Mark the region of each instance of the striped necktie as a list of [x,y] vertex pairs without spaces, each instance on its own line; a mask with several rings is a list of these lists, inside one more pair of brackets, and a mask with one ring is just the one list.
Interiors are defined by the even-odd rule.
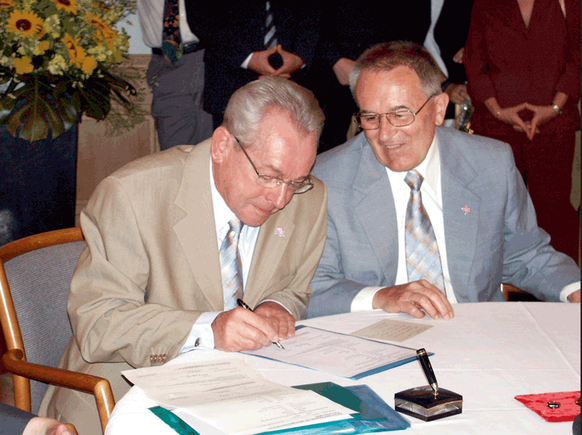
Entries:
[[408,276],[410,282],[412,282],[424,279],[445,293],[443,272],[437,243],[433,228],[431,224],[430,219],[422,203],[422,198],[420,190],[423,181],[423,177],[414,169],[406,174],[405,181],[411,189],[410,199],[406,211],[405,234],[405,240]]
[[229,223],[229,230],[221,246],[219,251],[224,299],[224,309],[229,310],[237,307],[237,299],[242,298],[243,290],[243,284],[241,262],[238,247],[239,238],[243,223],[235,216]]
[[179,7],[178,0],[165,0],[163,18],[162,43],[162,53],[165,59],[173,65],[179,60],[182,54],[182,43],[179,25]]
[[275,34],[276,32],[276,27],[274,24],[273,15],[271,11],[271,6],[270,1],[266,1],[266,19],[265,23],[266,27],[266,32],[264,38],[264,44],[266,49],[270,49],[274,47],[278,44],[277,39]]

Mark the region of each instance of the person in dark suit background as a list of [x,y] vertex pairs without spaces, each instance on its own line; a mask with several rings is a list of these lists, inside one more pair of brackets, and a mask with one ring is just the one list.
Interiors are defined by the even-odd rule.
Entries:
[[412,2],[390,2],[388,13],[384,10],[387,5],[367,2],[358,2],[351,0],[342,0],[326,6],[321,19],[321,35],[315,52],[313,64],[307,75],[307,82],[303,84],[314,92],[326,116],[325,126],[320,140],[319,153],[346,142],[347,129],[350,125],[351,117],[357,110],[348,86],[348,77],[355,61],[365,50],[379,43],[397,40],[405,40],[422,44],[431,23],[431,9],[430,0],[419,0]]
[[[220,2],[187,2],[186,7],[189,25],[202,40],[207,48],[205,54],[204,110],[212,114],[214,127],[218,127],[222,122],[224,111],[231,95],[240,87],[258,78],[266,76],[280,76],[293,79],[302,85],[302,78],[311,63],[319,34],[320,7],[316,1],[276,1],[260,1],[241,2],[226,6]],[[274,22],[276,43],[273,47],[267,48],[265,41],[267,12],[266,8],[267,2]],[[270,64],[268,58],[273,55],[278,58],[282,65]]]
[[[438,9],[433,11],[434,26],[429,30],[424,45],[439,65],[447,78],[442,84],[442,90],[448,94],[451,101],[447,109],[446,120],[455,119],[455,104],[462,104],[466,101],[471,102],[466,83],[467,79],[462,61],[465,42],[467,38],[470,22],[473,0],[439,0],[431,2],[431,6]],[[434,14],[439,11],[435,21]]]
[[6,404],[0,403],[0,435],[73,435],[69,428],[64,424],[52,419],[39,417]]

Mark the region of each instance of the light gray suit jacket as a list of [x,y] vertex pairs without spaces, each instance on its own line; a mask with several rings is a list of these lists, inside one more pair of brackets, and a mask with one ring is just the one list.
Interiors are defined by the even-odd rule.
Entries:
[[[500,288],[502,282],[516,286],[543,300],[557,301],[564,285],[579,281],[579,270],[572,259],[552,249],[549,235],[537,226],[535,211],[521,177],[515,166],[511,149],[507,144],[479,136],[470,135],[446,128],[437,128],[441,163],[443,208],[446,246],[449,270],[456,298],[459,302],[504,301]],[[395,207],[389,180],[385,168],[377,160],[363,133],[343,145],[319,156],[313,172],[327,185],[329,192],[327,240],[323,255],[311,284],[314,294],[309,304],[308,317],[349,312],[352,301],[361,289],[368,286],[394,286],[398,262],[398,243]],[[466,215],[462,210],[466,205],[471,209]]]
[[[204,312],[223,310],[223,293],[210,184],[210,139],[195,146],[178,146],[133,162],[106,178],[97,188],[81,216],[81,224],[88,247],[81,256],[71,284],[68,307],[74,335],[60,363],[60,367],[109,379],[117,401],[131,386],[120,376],[123,370],[160,364],[177,356],[198,317]],[[305,317],[311,292],[309,286],[325,243],[327,192],[322,182],[314,178],[314,189],[304,194],[296,195],[284,209],[273,215],[261,226],[245,288],[245,301],[253,308],[266,299],[275,300],[287,307],[296,319]],[[73,423],[82,434],[100,433],[94,399],[87,394],[50,386],[41,405],[41,412],[59,420]]]

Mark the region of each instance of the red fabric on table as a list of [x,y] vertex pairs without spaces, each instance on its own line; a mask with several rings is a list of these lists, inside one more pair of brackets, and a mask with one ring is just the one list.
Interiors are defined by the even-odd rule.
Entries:
[[[534,411],[548,422],[560,422],[573,421],[576,416],[580,414],[581,407],[575,401],[581,397],[581,391],[575,391],[571,392],[562,392],[538,394],[524,395],[515,396],[515,399],[521,402],[530,409]],[[560,403],[560,408],[551,408],[547,406],[551,400]]]

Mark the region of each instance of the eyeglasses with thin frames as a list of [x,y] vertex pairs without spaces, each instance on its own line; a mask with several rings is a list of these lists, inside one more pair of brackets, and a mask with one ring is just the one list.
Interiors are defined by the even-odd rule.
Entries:
[[389,123],[395,127],[402,127],[410,125],[415,121],[416,117],[427,104],[436,94],[432,94],[426,101],[415,113],[410,110],[405,108],[394,111],[379,114],[371,113],[359,113],[356,117],[357,120],[362,129],[367,130],[372,130],[379,129],[382,116],[385,116]]
[[245,155],[251,165],[257,176],[257,183],[267,188],[275,188],[281,186],[282,184],[286,184],[294,194],[300,194],[308,191],[313,188],[313,182],[309,178],[301,182],[292,181],[286,182],[280,178],[274,177],[259,173],[255,165],[239,140],[233,135],[233,137]]

